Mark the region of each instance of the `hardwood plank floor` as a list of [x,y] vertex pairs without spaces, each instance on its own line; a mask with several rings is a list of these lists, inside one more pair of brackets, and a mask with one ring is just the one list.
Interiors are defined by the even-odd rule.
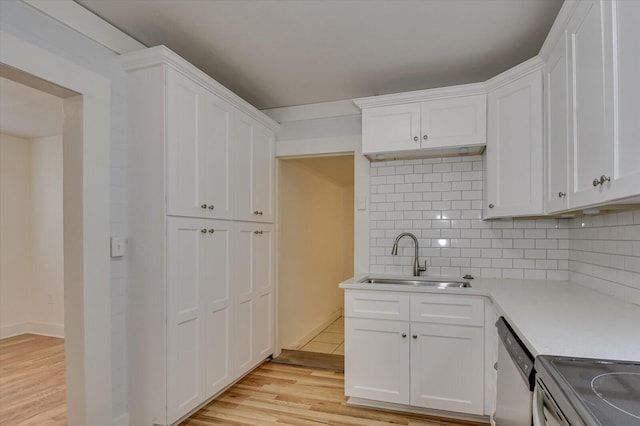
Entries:
[[0,425],[23,426],[33,426],[67,425],[65,383],[64,339],[28,334],[25,334],[0,340]]
[[244,378],[226,392],[183,422],[181,426],[232,425],[253,425],[257,426],[270,425],[334,425],[375,426],[394,424],[412,426],[450,426],[473,425],[477,423],[457,422],[418,415],[397,413],[347,406],[344,394],[344,374],[338,372],[305,368],[268,362],[262,365]]

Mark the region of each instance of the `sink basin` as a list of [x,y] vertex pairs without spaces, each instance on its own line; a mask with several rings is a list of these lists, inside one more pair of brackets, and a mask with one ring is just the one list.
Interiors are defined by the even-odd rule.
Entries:
[[359,281],[359,283],[376,284],[380,284],[403,285],[419,287],[429,287],[446,289],[449,288],[470,288],[471,284],[467,281],[450,281],[446,280],[417,278],[413,279],[409,278],[387,278],[365,277]]

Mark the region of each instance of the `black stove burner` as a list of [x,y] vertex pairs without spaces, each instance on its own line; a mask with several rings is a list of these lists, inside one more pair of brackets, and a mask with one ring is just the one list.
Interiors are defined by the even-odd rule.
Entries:
[[[547,377],[552,378],[585,424],[589,425],[616,426],[640,426],[640,362],[618,361],[548,356],[540,356],[540,362],[536,358],[536,369],[542,378]],[[540,371],[539,365],[545,371]]]

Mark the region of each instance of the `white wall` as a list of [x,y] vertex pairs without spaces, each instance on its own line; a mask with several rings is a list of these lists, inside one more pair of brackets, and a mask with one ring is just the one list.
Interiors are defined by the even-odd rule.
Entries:
[[20,333],[29,316],[27,298],[32,279],[31,256],[31,200],[30,195],[31,177],[29,140],[23,139],[0,133],[0,297],[0,338]]
[[[127,236],[126,205],[126,140],[125,136],[127,111],[126,104],[126,76],[117,61],[117,55],[111,51],[36,10],[19,0],[1,0],[0,25],[2,30],[39,47],[67,59],[109,79],[111,84],[110,136],[111,140],[110,164],[111,170],[111,234]],[[127,406],[126,326],[125,310],[126,304],[126,258],[111,260],[111,293],[112,343],[111,352],[112,374],[112,412],[114,420],[126,418]]]
[[24,139],[0,133],[2,144],[2,171],[1,220],[0,233],[2,237],[0,280],[2,312],[0,322],[0,338],[17,334],[32,333],[64,337],[64,298],[62,199],[62,136],[33,139]]
[[[337,284],[353,275],[353,161],[350,155],[347,162],[336,163],[336,158],[285,160],[280,161],[280,172],[278,182],[279,201],[278,206],[278,293],[279,337],[281,346],[286,349],[295,349],[302,345],[321,327],[341,313],[343,306],[343,295]],[[350,176],[351,181],[336,180],[331,176],[309,166],[309,162],[326,162],[325,167],[333,167],[333,174],[337,168],[346,168],[345,174]]]
[[63,237],[62,144],[62,136],[30,139],[31,183],[31,249],[32,279],[29,297],[30,313],[30,322],[35,323],[41,332],[64,336],[64,270]]

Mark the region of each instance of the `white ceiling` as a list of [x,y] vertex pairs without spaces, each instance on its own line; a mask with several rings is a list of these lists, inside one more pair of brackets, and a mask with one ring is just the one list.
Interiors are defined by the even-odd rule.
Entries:
[[62,99],[58,97],[24,85],[0,76],[0,132],[9,134],[27,139],[59,135],[63,134],[63,122],[64,116]]
[[483,81],[537,54],[563,0],[229,0],[137,0],[133,1],[75,0],[147,46],[164,44],[260,109],[306,104]]

